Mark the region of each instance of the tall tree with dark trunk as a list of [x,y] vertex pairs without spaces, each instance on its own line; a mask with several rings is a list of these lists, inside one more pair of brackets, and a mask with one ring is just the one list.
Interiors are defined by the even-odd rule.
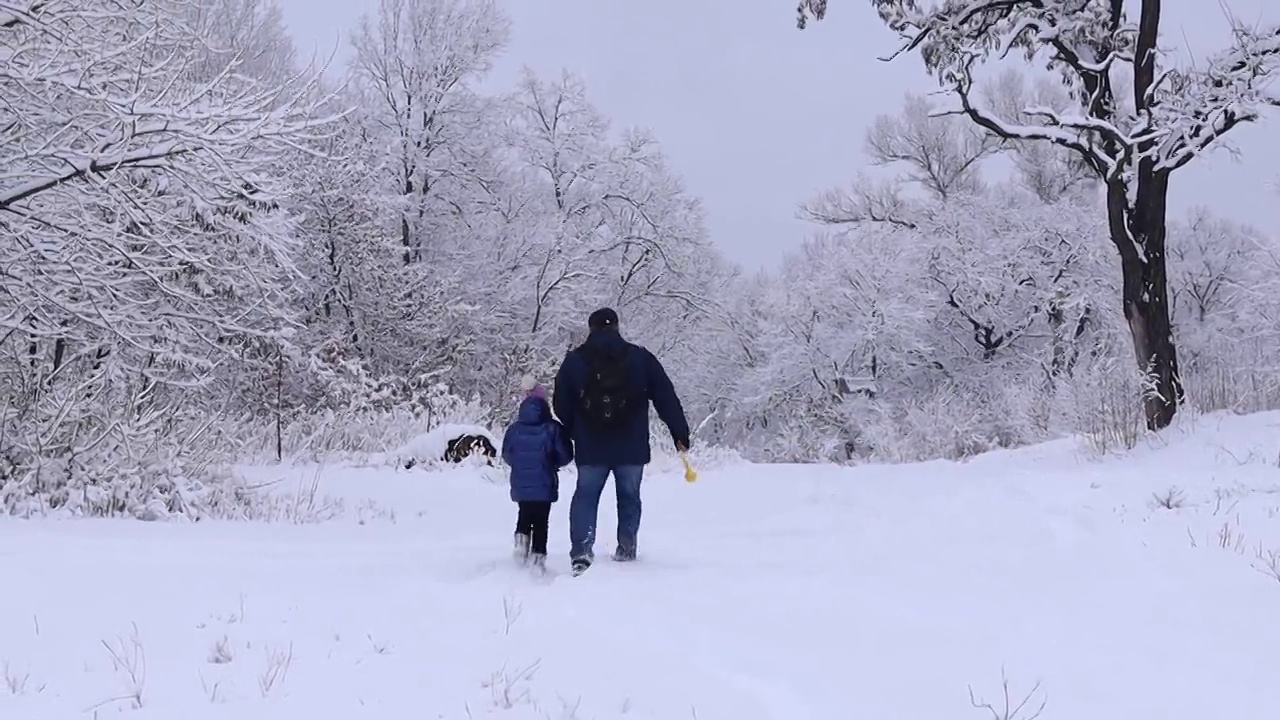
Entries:
[[[904,43],[892,57],[918,50],[930,74],[959,101],[954,110],[1000,138],[1017,142],[1046,142],[1074,151],[1105,187],[1109,235],[1119,254],[1123,278],[1122,305],[1140,368],[1149,381],[1143,400],[1148,427],[1154,430],[1169,426],[1184,395],[1171,328],[1166,271],[1166,215],[1171,176],[1237,126],[1257,120],[1266,107],[1280,105],[1280,98],[1267,92],[1269,75],[1280,68],[1280,27],[1263,31],[1236,25],[1231,47],[1215,55],[1197,69],[1162,67],[1159,40],[1162,0],[1139,0],[1136,20],[1125,11],[1135,3],[1118,0],[870,0],[885,23]],[[976,70],[1016,52],[1060,75],[1072,98],[1067,105],[1022,108],[1018,119],[985,105],[974,91]],[[827,14],[827,0],[800,0],[799,27]]]

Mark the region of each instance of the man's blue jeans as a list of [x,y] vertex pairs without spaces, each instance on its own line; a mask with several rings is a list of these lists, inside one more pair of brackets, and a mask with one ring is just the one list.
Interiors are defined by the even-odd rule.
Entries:
[[631,553],[635,552],[641,516],[641,503],[640,490],[644,469],[644,465],[611,466],[579,466],[577,482],[570,506],[570,519],[571,559],[593,558],[600,499],[611,471],[615,481],[618,521],[617,539],[619,547]]

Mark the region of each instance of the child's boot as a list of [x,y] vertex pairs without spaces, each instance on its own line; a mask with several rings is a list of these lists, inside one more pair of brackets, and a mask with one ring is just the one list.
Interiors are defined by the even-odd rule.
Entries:
[[540,554],[536,553],[531,555],[531,567],[533,572],[538,575],[544,575],[547,573],[546,564],[547,554]]
[[515,533],[513,553],[515,561],[521,565],[527,565],[529,561],[530,555],[531,539],[528,534],[520,533]]

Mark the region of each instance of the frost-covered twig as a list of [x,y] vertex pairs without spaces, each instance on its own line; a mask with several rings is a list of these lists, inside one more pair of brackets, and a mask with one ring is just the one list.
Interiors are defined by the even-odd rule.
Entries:
[[30,671],[19,671],[15,669],[10,661],[6,660],[3,664],[3,677],[6,689],[11,696],[23,695],[27,690],[30,679]]
[[114,646],[103,640],[102,644],[109,656],[114,670],[119,677],[126,691],[126,695],[104,702],[112,702],[120,700],[128,700],[134,709],[140,709],[143,705],[147,672],[145,652],[135,623],[130,634],[119,638]]
[[1280,550],[1269,550],[1259,547],[1257,554],[1257,559],[1254,567],[1266,575],[1280,582]]
[[518,597],[511,595],[504,595],[502,603],[504,623],[503,635],[509,635],[512,629],[521,616],[523,610],[523,606]]
[[1002,670],[1001,699],[998,705],[977,698],[972,687],[969,688],[969,698],[973,708],[987,711],[992,720],[1035,720],[1041,716],[1047,704],[1047,698],[1042,698],[1035,705],[1036,695],[1040,692],[1041,684],[1038,680],[1029,692],[1018,701],[1011,696],[1009,680]]
[[523,704],[531,703],[533,699],[530,683],[540,667],[541,660],[538,660],[520,669],[509,671],[506,664],[494,672],[482,683],[482,687],[489,689],[493,705],[498,709],[509,710]]
[[1155,507],[1171,510],[1175,510],[1183,507],[1186,502],[1186,496],[1184,491],[1176,487],[1171,487],[1162,494],[1156,493],[1152,493],[1152,502]]
[[259,676],[258,683],[261,694],[265,698],[280,687],[287,676],[293,660],[293,648],[291,643],[286,649],[268,649],[265,668]]
[[230,648],[229,640],[225,635],[216,641],[210,650],[208,657],[208,662],[214,664],[225,664],[230,663],[233,659],[233,655]]

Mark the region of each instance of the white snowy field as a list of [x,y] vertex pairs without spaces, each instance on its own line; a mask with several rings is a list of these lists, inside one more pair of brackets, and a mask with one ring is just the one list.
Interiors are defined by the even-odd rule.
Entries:
[[[0,719],[30,720],[123,716],[172,720],[234,719],[619,718],[779,720],[987,718],[969,697],[1002,706],[1002,671],[1014,705],[1041,683],[1020,716],[1059,720],[1258,719],[1280,715],[1280,568],[1267,560],[1280,545],[1280,414],[1210,417],[1119,457],[1092,459],[1072,440],[968,461],[856,468],[739,466],[704,469],[697,484],[685,484],[676,467],[653,467],[646,483],[640,562],[620,566],[603,559],[580,579],[566,575],[567,500],[553,513],[552,564],[561,575],[539,582],[511,566],[508,550],[515,513],[504,486],[474,469],[437,473],[372,468],[262,468],[256,473],[346,499],[347,517],[312,525],[0,519]],[[613,507],[606,494],[602,556],[612,547]],[[1176,487],[1172,510],[1153,501]]]

